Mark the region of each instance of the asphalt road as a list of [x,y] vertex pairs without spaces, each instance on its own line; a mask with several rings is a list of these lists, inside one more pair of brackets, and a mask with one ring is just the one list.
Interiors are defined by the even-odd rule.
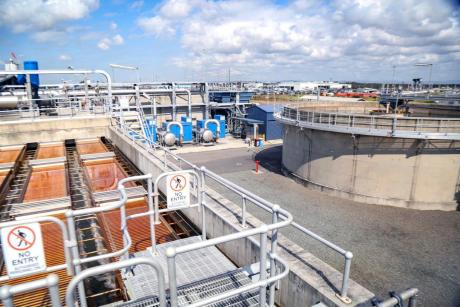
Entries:
[[[411,287],[417,287],[421,292],[419,299],[419,306],[460,306],[460,212],[422,211],[384,206],[364,204],[332,197],[320,192],[311,190],[280,174],[281,152],[281,145],[264,150],[256,156],[262,163],[261,174],[254,174],[253,154],[245,148],[209,152],[182,154],[184,158],[196,164],[205,166],[211,170],[282,207],[293,213],[296,221],[325,238],[354,253],[351,274],[353,279],[376,294],[380,298],[387,298],[390,290],[401,291]],[[282,233],[324,261],[342,272],[343,259],[321,245],[290,228],[289,232],[283,230]],[[268,215],[248,206],[249,212],[264,220],[268,219]],[[240,200],[230,192],[223,189],[217,189],[236,202]]]

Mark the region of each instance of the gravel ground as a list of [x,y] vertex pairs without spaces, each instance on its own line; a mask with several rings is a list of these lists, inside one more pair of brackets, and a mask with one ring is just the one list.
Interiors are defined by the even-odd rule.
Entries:
[[[419,306],[460,306],[460,212],[422,211],[364,204],[332,197],[320,192],[311,190],[280,174],[281,146],[268,148],[256,156],[262,162],[261,174],[254,174],[253,154],[244,148],[202,153],[182,154],[184,158],[199,165],[203,165],[226,178],[267,199],[282,206],[293,214],[296,221],[325,238],[354,253],[351,274],[353,279],[373,292],[380,298],[387,298],[390,290],[401,291],[411,287],[417,287],[421,292],[419,299]],[[335,253],[289,227],[289,231],[283,230],[282,233],[329,264],[342,271],[343,259]],[[248,206],[249,212],[268,222],[268,215]],[[241,201],[232,192],[222,189],[217,190],[237,202]]]

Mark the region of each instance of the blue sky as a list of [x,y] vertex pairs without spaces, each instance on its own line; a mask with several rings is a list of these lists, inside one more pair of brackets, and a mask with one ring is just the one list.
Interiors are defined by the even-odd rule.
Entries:
[[[7,61],[11,52],[15,52],[19,60],[34,59],[39,61],[40,69],[65,68],[70,65],[76,68],[104,69],[112,73],[109,63],[139,66],[142,80],[189,80],[194,79],[225,80],[230,68],[232,79],[249,80],[322,80],[391,81],[395,65],[395,79],[408,82],[413,76],[428,79],[428,68],[413,66],[419,62],[433,63],[433,80],[445,81],[460,80],[460,41],[459,8],[455,1],[437,0],[372,1],[366,0],[315,1],[311,0],[220,0],[166,0],[162,1],[88,0],[0,0],[0,60]],[[135,73],[115,71],[115,81],[135,80]]]

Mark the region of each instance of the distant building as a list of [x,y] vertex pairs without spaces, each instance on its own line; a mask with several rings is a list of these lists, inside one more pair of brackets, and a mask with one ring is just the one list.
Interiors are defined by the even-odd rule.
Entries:
[[273,140],[282,138],[282,124],[275,120],[273,113],[281,110],[281,106],[265,105],[256,105],[247,109],[247,119],[258,120],[264,123],[259,126],[258,135],[265,140]]
[[300,92],[302,91],[317,90],[318,88],[323,89],[351,89],[351,84],[346,84],[326,81],[322,81],[320,82],[282,82],[278,84],[278,88],[284,89],[290,91]]

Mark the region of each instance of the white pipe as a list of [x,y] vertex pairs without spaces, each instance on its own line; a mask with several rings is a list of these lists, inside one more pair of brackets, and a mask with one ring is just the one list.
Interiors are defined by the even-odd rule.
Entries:
[[110,75],[106,72],[102,70],[18,70],[16,71],[0,71],[0,75],[15,75],[19,74],[30,75],[36,75],[34,74],[40,75],[63,74],[79,74],[83,75],[90,74],[99,74],[103,75],[106,79],[108,92],[107,92],[109,100],[111,101],[112,95],[112,81]]
[[205,122],[204,128],[207,129],[208,129],[208,124],[211,123],[215,123],[216,125],[216,139],[218,139],[220,135],[220,122],[218,120],[214,119],[207,119]]
[[167,131],[170,132],[170,127],[174,125],[175,125],[179,126],[180,132],[180,137],[183,138],[184,132],[183,126],[180,122],[174,121],[167,123]]

